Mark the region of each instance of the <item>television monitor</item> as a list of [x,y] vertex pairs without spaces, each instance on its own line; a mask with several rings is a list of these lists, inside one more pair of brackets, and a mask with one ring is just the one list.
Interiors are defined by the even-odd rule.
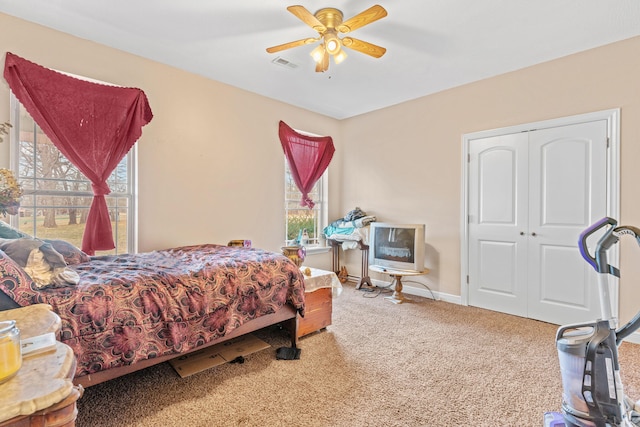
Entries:
[[425,228],[425,224],[401,224],[375,222],[371,223],[369,238],[369,265],[395,270],[414,272],[420,272],[424,270]]

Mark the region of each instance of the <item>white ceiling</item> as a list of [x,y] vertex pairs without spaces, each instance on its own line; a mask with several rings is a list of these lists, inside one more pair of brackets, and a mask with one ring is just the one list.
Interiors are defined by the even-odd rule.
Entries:
[[[240,88],[338,119],[347,118],[461,85],[620,40],[640,35],[640,0],[327,0],[322,2],[306,0],[152,0],[0,0],[0,11],[33,22],[201,75]],[[353,37],[385,47],[387,53],[378,60],[350,49],[348,58],[339,65],[332,64],[326,73],[316,73],[309,53],[316,44],[298,47],[270,55],[264,50],[271,46],[318,35],[312,29],[286,10],[288,5],[301,4],[313,13],[324,6],[341,9],[346,20],[377,3],[387,10],[388,16],[350,33]],[[298,66],[291,68],[272,63],[278,56]]]

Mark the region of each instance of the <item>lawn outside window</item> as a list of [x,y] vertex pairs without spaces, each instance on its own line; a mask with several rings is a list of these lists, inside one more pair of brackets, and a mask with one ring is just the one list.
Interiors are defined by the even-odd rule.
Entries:
[[308,240],[305,245],[307,249],[307,253],[322,252],[326,251],[326,242],[322,234],[323,229],[328,225],[328,169],[322,176],[314,186],[309,196],[315,203],[314,207],[310,209],[301,205],[302,194],[297,187],[293,179],[288,162],[285,157],[285,228],[286,232],[285,241],[285,245],[293,245],[301,232],[306,229],[308,236]]
[[[19,213],[2,219],[24,232],[37,238],[63,239],[81,248],[86,219],[93,197],[91,183],[55,146],[12,93],[11,98],[11,121],[13,125],[11,136],[11,168],[23,189],[23,193]],[[135,252],[136,248],[134,236],[135,218],[134,198],[135,157],[136,145],[120,162],[107,181],[112,193],[106,196],[116,248],[110,251],[97,251],[96,255],[117,254]]]

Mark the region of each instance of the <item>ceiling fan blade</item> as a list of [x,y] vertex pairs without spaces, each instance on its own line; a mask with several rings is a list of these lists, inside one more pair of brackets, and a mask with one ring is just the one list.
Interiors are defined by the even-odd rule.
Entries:
[[323,72],[329,69],[329,62],[330,56],[329,54],[325,49],[323,57],[321,61],[316,62],[316,66],[315,71],[318,72]]
[[269,53],[273,53],[303,45],[309,44],[315,42],[319,40],[319,38],[308,38],[286,43],[268,48],[265,50]]
[[376,21],[387,16],[387,12],[382,6],[378,5],[374,5],[368,9],[349,19],[341,24],[336,28],[342,33],[346,33],[357,29],[363,26]]
[[343,46],[360,52],[371,56],[377,58],[379,58],[385,54],[386,48],[378,46],[371,43],[349,37],[344,37],[342,40]]
[[289,11],[305,23],[311,27],[315,30],[320,33],[324,32],[327,28],[310,12],[304,7],[300,5],[295,5],[287,7],[288,12]]

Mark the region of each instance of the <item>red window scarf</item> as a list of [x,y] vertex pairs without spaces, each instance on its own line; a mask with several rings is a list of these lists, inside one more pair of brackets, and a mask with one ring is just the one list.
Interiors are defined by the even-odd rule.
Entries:
[[38,65],[7,51],[4,72],[4,76],[14,94],[54,144],[91,182],[94,196],[88,215],[81,249],[92,256],[98,250],[110,250],[115,247],[110,219],[105,197],[110,191],[106,181],[119,162],[128,152],[142,134],[142,127],[152,120],[153,115],[144,92],[139,89],[105,85],[78,79]]
[[316,137],[300,134],[287,125],[282,121],[279,122],[279,137],[295,183],[302,194],[301,206],[307,206],[310,210],[315,206],[314,202],[310,199],[309,194],[315,184],[322,175],[329,165],[335,150],[333,143],[332,138],[328,136],[322,137]]

